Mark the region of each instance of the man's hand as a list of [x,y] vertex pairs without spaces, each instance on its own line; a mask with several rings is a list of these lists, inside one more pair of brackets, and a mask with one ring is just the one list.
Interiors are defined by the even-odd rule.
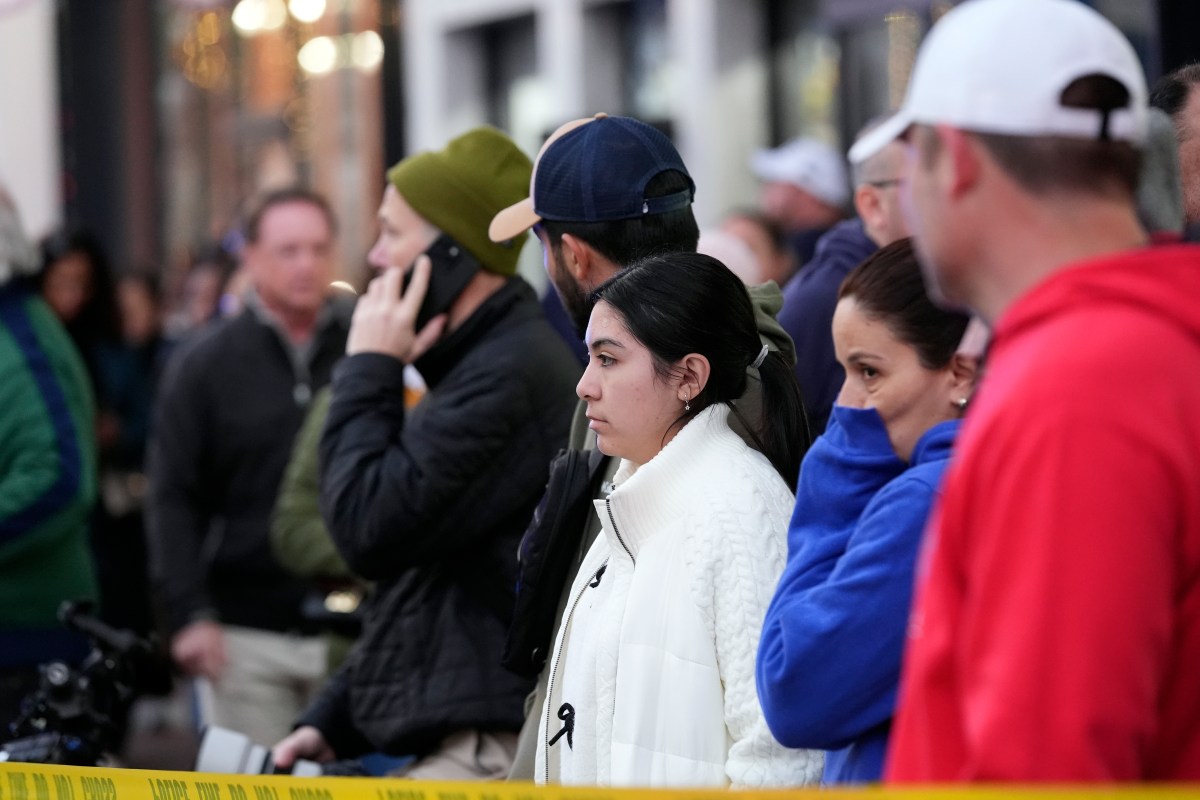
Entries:
[[307,759],[322,763],[334,760],[336,755],[319,730],[312,726],[301,726],[272,747],[272,757],[276,767],[289,770],[297,758]]
[[171,655],[185,673],[192,676],[202,676],[214,681],[218,679],[226,664],[226,657],[223,631],[218,623],[208,620],[200,620],[183,627],[171,640]]
[[416,318],[427,291],[432,267],[430,259],[422,254],[416,261],[412,281],[402,296],[403,270],[391,268],[371,281],[367,291],[359,300],[355,309],[347,342],[347,354],[374,352],[392,356],[407,364],[412,362],[432,346],[442,334],[446,325],[446,314],[438,314],[419,333],[415,331]]

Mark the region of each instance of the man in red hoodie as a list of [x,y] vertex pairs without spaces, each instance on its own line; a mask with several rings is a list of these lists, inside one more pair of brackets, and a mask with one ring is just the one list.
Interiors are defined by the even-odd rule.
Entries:
[[907,215],[934,289],[948,302],[973,308],[995,328],[987,375],[971,409],[925,544],[887,773],[891,782],[1200,780],[1200,299],[1200,248],[1148,245],[1133,204],[1146,121],[1146,86],[1135,52],[1119,32],[1095,12],[1073,0],[966,0],[938,22],[921,48],[905,102],[895,117],[858,145],[858,157],[900,137],[907,145],[912,178],[904,190]]

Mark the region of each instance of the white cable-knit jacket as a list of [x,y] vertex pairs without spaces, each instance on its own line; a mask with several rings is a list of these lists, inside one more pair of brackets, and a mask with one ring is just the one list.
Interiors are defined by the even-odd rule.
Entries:
[[775,741],[767,728],[756,694],[754,661],[765,612],[786,559],[786,531],[795,498],[764,456],[750,448],[727,425],[728,406],[718,405],[701,412],[653,459],[639,468],[623,461],[608,499],[594,501],[603,527],[576,576],[552,657],[549,691],[540,722],[536,780],[569,784],[692,787],[723,786],[747,787],[815,785],[821,777],[823,757],[820,751],[787,749]]

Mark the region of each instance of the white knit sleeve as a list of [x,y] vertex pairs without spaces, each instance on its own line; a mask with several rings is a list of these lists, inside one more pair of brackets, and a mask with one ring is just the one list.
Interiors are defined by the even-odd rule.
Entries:
[[715,498],[693,530],[697,540],[693,553],[703,554],[693,573],[692,592],[712,623],[718,666],[724,689],[725,721],[731,741],[725,769],[733,788],[782,787],[818,784],[823,771],[823,752],[785,748],[770,733],[756,694],[755,659],[765,614],[786,559],[786,532],[793,498],[776,475],[774,480],[747,489],[740,498]]

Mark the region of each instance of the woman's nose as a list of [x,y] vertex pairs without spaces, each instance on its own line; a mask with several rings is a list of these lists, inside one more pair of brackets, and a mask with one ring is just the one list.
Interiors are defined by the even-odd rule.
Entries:
[[593,367],[590,358],[589,362],[584,372],[576,387],[576,393],[579,398],[586,400],[595,398],[594,390]]
[[851,381],[848,377],[843,383],[842,387],[835,401],[837,405],[854,408],[863,408],[865,402],[862,391],[851,385]]

